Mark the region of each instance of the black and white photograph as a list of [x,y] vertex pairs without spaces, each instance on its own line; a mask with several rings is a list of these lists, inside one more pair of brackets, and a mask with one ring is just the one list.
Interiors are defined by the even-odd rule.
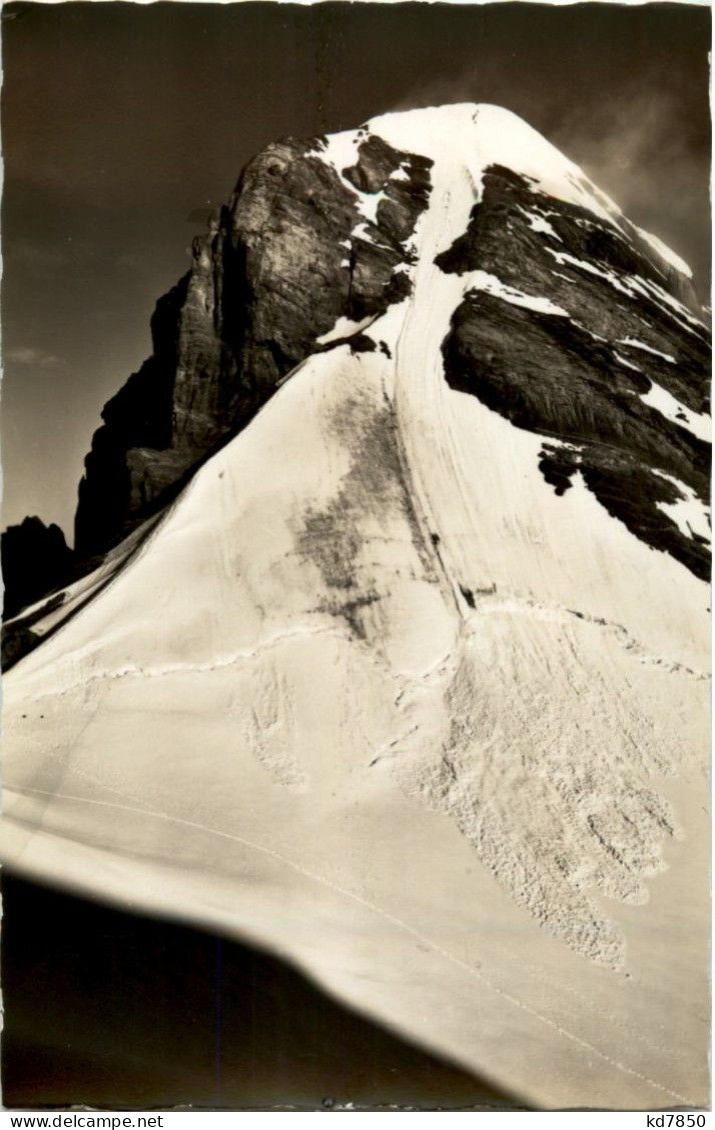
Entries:
[[12,2],[2,5],[2,821],[2,1108],[12,1111],[605,1111],[710,1110],[710,199],[710,6],[695,3],[103,2]]

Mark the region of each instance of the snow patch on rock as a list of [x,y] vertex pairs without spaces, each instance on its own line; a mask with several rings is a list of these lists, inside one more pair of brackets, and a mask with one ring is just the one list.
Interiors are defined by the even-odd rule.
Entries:
[[641,395],[640,399],[646,404],[660,412],[665,418],[679,426],[685,428],[698,438],[707,442],[711,441],[711,418],[705,414],[697,414],[689,409],[679,401],[666,389],[653,381],[647,393]]
[[542,313],[564,317],[569,317],[568,312],[544,296],[529,295],[515,288],[505,284],[495,276],[484,271],[480,270],[470,273],[464,277],[465,285],[465,290],[481,290],[494,296],[516,305]]
[[670,354],[661,351],[637,339],[631,337],[620,339],[619,344],[627,345],[645,351],[661,358],[673,364],[676,364],[676,358]]
[[674,503],[657,502],[658,508],[673,520],[683,535],[690,538],[699,537],[710,543],[711,537],[710,511],[689,486],[676,478],[662,471],[656,470],[655,473],[675,486],[681,497]]

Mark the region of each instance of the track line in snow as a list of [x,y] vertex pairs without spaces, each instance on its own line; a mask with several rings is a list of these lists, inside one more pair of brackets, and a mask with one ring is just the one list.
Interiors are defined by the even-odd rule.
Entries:
[[222,831],[200,823],[171,815],[160,810],[150,810],[136,806],[59,793],[35,788],[13,789],[7,785],[7,791],[48,796],[55,799],[130,812],[203,832],[216,837],[234,842],[275,860],[301,875],[364,907],[431,949],[435,953],[480,981],[486,988],[505,1001],[548,1027],[560,1036],[619,1071],[688,1106],[697,1107],[697,1103],[611,1056],[497,985],[478,968],[454,954],[378,904],[322,875],[302,866],[276,850],[235,834]]
[[160,667],[146,667],[128,664],[113,670],[98,671],[65,686],[61,689],[48,691],[30,696],[35,701],[44,698],[62,697],[75,691],[84,689],[96,683],[116,681],[126,678],[138,678],[155,679],[179,674],[206,673],[229,668],[239,663],[257,659],[263,652],[271,650],[286,642],[307,637],[322,636],[333,636],[337,638],[347,638],[345,634],[335,627],[326,625],[313,628],[300,628],[278,634],[260,643],[253,648],[241,649],[221,658],[203,663],[184,662],[171,664],[165,664]]

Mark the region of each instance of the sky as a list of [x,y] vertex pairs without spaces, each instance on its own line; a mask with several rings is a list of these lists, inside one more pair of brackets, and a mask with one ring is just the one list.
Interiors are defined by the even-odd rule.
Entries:
[[677,2],[629,6],[598,3],[563,7],[535,4],[324,3],[311,6],[277,3],[183,4],[75,3],[50,4],[9,3],[2,7],[2,137],[4,168],[2,211],[2,410],[3,526],[33,514],[60,524],[71,544],[77,486],[102,406],[150,352],[149,320],[156,300],[188,269],[190,244],[212,207],[227,200],[244,163],[271,140],[353,128],[378,113],[457,100],[496,103],[517,112],[573,159],[640,225],[658,234],[692,265],[700,295],[709,302],[710,241],[708,59],[711,17],[707,7]]

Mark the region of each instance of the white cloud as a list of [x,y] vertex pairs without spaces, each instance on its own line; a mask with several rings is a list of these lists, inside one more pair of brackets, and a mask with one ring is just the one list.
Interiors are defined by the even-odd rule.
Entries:
[[27,346],[16,346],[5,351],[4,358],[6,364],[10,363],[45,368],[51,368],[59,364],[59,359],[54,355],[43,350]]

